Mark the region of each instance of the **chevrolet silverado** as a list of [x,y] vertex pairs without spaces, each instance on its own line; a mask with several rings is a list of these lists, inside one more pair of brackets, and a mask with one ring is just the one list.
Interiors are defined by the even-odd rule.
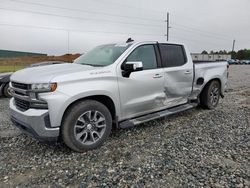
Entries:
[[131,40],[123,43],[106,44],[98,46],[75,60],[72,64],[64,63],[46,66],[28,68],[15,72],[11,77],[11,92],[13,97],[10,101],[10,116],[14,124],[27,134],[41,141],[56,141],[60,139],[70,148],[76,151],[81,152],[99,147],[108,137],[114,128],[128,128],[158,118],[193,108],[199,105],[208,109],[214,109],[218,104],[219,98],[223,97],[228,75],[228,62],[203,62],[193,63],[187,47],[183,44],[152,41],[136,42]]

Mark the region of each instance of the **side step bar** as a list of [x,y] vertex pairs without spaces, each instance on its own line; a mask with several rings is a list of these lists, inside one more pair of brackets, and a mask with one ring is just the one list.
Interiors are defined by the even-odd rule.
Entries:
[[161,111],[145,115],[146,116],[143,116],[128,120],[124,121],[119,124],[119,127],[123,129],[130,128],[131,128],[139,124],[143,123],[156,119],[167,116],[180,112],[188,110],[193,108],[197,106],[199,104],[195,103],[186,103],[186,104],[171,108]]

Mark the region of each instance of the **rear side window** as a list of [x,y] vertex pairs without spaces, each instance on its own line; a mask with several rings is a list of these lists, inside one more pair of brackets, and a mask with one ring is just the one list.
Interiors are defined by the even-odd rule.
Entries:
[[185,64],[186,62],[186,57],[184,49],[182,45],[164,44],[160,44],[160,49],[162,58],[162,62],[164,67],[172,67],[181,66]]

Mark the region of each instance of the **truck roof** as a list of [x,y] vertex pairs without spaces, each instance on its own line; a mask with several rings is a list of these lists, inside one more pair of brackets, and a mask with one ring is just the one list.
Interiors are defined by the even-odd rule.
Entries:
[[[142,44],[149,43],[154,43],[155,42],[167,44],[173,44],[184,45],[185,47],[185,44],[183,43],[171,41],[162,41],[164,40],[160,41],[153,40],[149,41],[136,41],[126,43],[128,44],[137,44],[144,43]],[[125,43],[123,41],[123,44],[127,44]],[[121,44],[122,44],[122,43],[118,43]]]

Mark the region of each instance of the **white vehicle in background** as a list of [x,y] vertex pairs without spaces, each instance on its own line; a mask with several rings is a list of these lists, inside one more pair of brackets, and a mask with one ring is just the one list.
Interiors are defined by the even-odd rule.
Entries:
[[235,64],[240,64],[240,60],[236,59],[235,60]]
[[228,62],[205,62],[193,63],[187,47],[183,44],[152,41],[136,42],[129,40],[125,43],[100,45],[77,59],[72,64],[68,63],[29,68],[18,71],[11,76],[11,89],[13,97],[10,101],[10,116],[15,125],[27,134],[44,141],[57,141],[60,136],[65,144],[72,149],[79,152],[99,147],[110,135],[112,128],[128,128],[158,118],[193,108],[199,105],[209,109],[214,109],[218,104],[220,97],[224,95],[228,74]]
[[241,64],[246,64],[246,65],[250,64],[250,60],[241,60]]
[[249,65],[250,64],[250,60],[246,60],[245,63],[245,64]]

